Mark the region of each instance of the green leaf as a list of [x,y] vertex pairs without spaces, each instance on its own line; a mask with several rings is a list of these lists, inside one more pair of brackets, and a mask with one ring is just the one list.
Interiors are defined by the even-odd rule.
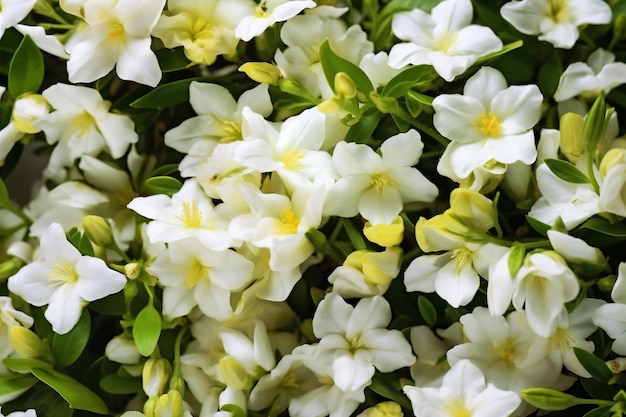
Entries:
[[142,390],[142,382],[140,377],[126,377],[115,374],[109,374],[100,380],[100,387],[105,391],[112,394],[122,395],[129,394],[135,394]]
[[548,167],[552,172],[555,175],[562,180],[569,183],[580,184],[584,184],[590,182],[589,178],[571,163],[562,160],[556,159],[546,159],[545,162]]
[[247,415],[246,411],[239,406],[235,404],[226,404],[222,406],[221,405],[220,409],[227,412],[231,413],[232,417],[246,417]]
[[44,64],[43,57],[40,50],[28,35],[26,35],[15,52],[9,66],[8,89],[12,96],[16,98],[25,93],[38,91],[44,78]]
[[335,75],[340,72],[344,72],[352,79],[358,90],[368,94],[374,89],[372,84],[365,72],[356,65],[336,54],[332,49],[327,38],[319,47],[319,54],[320,60],[325,76],[330,87],[334,90]]
[[509,272],[512,277],[515,277],[520,269],[524,261],[526,253],[526,249],[523,245],[516,242],[513,246],[510,254],[508,258],[508,266]]
[[412,409],[411,404],[407,397],[401,392],[401,388],[396,376],[390,373],[392,380],[384,375],[376,373],[372,379],[372,383],[368,388],[383,397],[396,402],[406,409]]
[[177,192],[182,188],[182,183],[178,180],[174,178],[167,176],[159,176],[155,177],[151,177],[145,181],[145,185],[148,189],[150,191],[155,194],[164,194],[170,196],[170,197]]
[[141,310],[135,319],[132,331],[133,337],[138,350],[143,356],[150,356],[154,351],[158,342],[161,332],[161,317],[159,313],[155,308],[151,302]]
[[594,217],[584,222],[580,227],[582,229],[588,229],[609,236],[615,237],[626,238],[626,226],[622,223],[611,223],[604,219],[598,217]]
[[342,224],[353,246],[357,250],[366,250],[367,246],[363,237],[357,229],[350,219],[341,219]]
[[437,312],[433,304],[424,296],[420,295],[417,301],[419,311],[421,315],[424,320],[430,327],[434,326],[437,320]]
[[47,368],[52,369],[52,365],[49,363],[41,360],[35,359],[15,357],[8,357],[10,358],[5,358],[2,362],[8,369],[17,372],[30,372],[34,368]]
[[10,205],[9,195],[8,190],[2,178],[0,178],[0,207],[6,207]]
[[381,95],[388,97],[397,98],[402,96],[408,92],[411,88],[429,84],[438,76],[430,65],[419,65],[409,67],[395,76],[386,84],[381,93]]
[[586,351],[586,350],[575,347],[573,347],[574,353],[581,364],[589,373],[593,379],[600,381],[598,382],[607,383],[613,376],[613,374],[604,361],[593,354]]
[[38,382],[38,379],[33,376],[29,374],[7,374],[5,375],[0,375],[0,397],[2,397],[13,394],[16,394],[27,390]]
[[533,229],[539,233],[544,236],[547,236],[547,231],[551,230],[551,226],[544,223],[532,217],[528,216],[526,216],[526,220]]
[[74,379],[64,374],[53,369],[33,368],[31,371],[34,376],[44,383],[49,386],[65,399],[71,408],[89,411],[100,414],[107,414],[108,410],[106,405],[102,399],[95,393]]
[[607,417],[610,415],[611,407],[610,405],[608,406],[599,407],[586,413],[583,417]]
[[82,254],[86,256],[95,256],[94,250],[91,242],[88,237],[86,233],[82,233],[81,236],[78,248],[81,253]]
[[503,46],[503,48],[499,51],[494,52],[484,56],[478,59],[472,66],[479,66],[485,63],[494,59],[510,52],[523,46],[523,42],[521,39]]
[[177,164],[165,164],[159,166],[155,169],[153,170],[151,175],[155,177],[169,175],[178,172],[179,165]]
[[172,49],[164,48],[154,51],[158,61],[162,72],[170,72],[185,69],[192,65],[193,65],[187,58],[184,53],[184,48],[182,47]]
[[372,111],[374,112],[367,113],[362,117],[358,123],[350,127],[350,129],[346,135],[346,140],[357,143],[365,143],[372,135],[374,131],[378,125],[381,118],[381,113],[377,111]]
[[561,62],[557,54],[552,54],[541,66],[538,73],[537,80],[538,86],[545,97],[552,97],[557,88],[561,76],[563,71]]
[[75,327],[69,332],[63,335],[55,334],[52,340],[52,352],[57,365],[61,367],[66,367],[71,365],[80,357],[88,342],[91,330],[91,318],[88,310],[84,309]]
[[206,80],[206,78],[199,77],[195,78],[190,78],[177,81],[159,86],[140,98],[132,102],[129,106],[136,108],[159,109],[163,109],[175,106],[189,101],[189,87],[192,81]]

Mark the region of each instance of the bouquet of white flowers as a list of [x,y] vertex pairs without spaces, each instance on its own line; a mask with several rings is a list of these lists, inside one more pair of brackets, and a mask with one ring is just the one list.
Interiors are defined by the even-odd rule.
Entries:
[[626,139],[620,136],[626,103],[626,0],[0,0],[0,416],[55,417],[117,416],[130,417],[392,417],[623,416],[626,411]]

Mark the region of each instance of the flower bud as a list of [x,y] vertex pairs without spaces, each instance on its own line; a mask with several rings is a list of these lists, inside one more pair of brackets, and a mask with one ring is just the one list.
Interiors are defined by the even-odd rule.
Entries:
[[154,409],[154,417],[183,417],[185,412],[183,400],[181,394],[177,391],[173,390],[165,394],[160,396],[158,400]]
[[335,75],[334,82],[334,88],[335,92],[339,97],[348,98],[348,99],[356,97],[358,91],[356,85],[352,79],[347,73],[343,72],[339,72]]
[[563,410],[578,404],[579,403],[578,398],[552,389],[544,388],[530,388],[521,391],[521,397],[526,401],[533,406],[543,410],[554,411]]
[[450,208],[455,215],[461,219],[467,221],[481,230],[486,231],[493,227],[496,216],[496,212],[492,201],[478,192],[467,188],[455,188],[450,195]]
[[231,356],[224,356],[219,361],[218,368],[226,385],[232,388],[241,390],[249,388],[252,382],[252,381],[243,365],[235,358]]
[[398,403],[391,401],[385,401],[387,402],[382,402],[373,407],[369,409],[369,411],[366,415],[366,417],[403,417],[402,409]]
[[111,339],[106,346],[105,351],[105,356],[111,361],[123,364],[130,365],[137,364],[140,360],[141,356],[133,340],[123,335],[119,335]]
[[598,279],[597,285],[599,290],[606,293],[610,293],[613,289],[617,280],[617,276],[615,275],[609,275],[605,277],[604,277],[599,280]]
[[421,249],[426,252],[430,252],[448,249],[466,241],[466,237],[470,237],[472,232],[450,209],[442,214],[433,217],[428,220],[422,217],[417,221],[415,232],[417,242]]
[[264,62],[247,62],[239,67],[238,70],[245,73],[251,79],[259,83],[272,85],[277,84],[281,77],[281,73],[277,66]]
[[606,125],[605,123],[606,115],[606,104],[602,93],[594,102],[586,117],[583,130],[585,151],[590,155],[594,155],[595,153],[597,144],[603,137]]
[[143,270],[143,266],[142,263],[138,262],[132,262],[130,263],[125,265],[124,268],[124,272],[127,278],[131,280],[134,280],[140,277]]
[[621,357],[616,358],[608,361],[606,361],[606,364],[613,373],[616,374],[623,372],[626,368],[626,358],[622,357]]
[[18,131],[27,134],[33,134],[42,131],[34,124],[39,120],[48,115],[49,111],[48,103],[42,95],[38,94],[29,93],[21,96],[15,101],[13,110],[11,120],[15,127]]
[[399,215],[392,220],[391,224],[381,224],[373,225],[369,222],[366,222],[363,232],[367,239],[371,242],[379,245],[383,247],[390,247],[399,245],[402,242],[404,234],[404,224],[402,219]]
[[160,358],[159,359],[151,358],[145,362],[143,369],[142,376],[143,389],[147,396],[160,395],[165,392],[165,388],[168,382],[171,371],[171,365],[166,359]]
[[20,326],[15,326],[10,330],[9,337],[10,341],[14,349],[21,357],[33,359],[38,358],[45,354],[46,348],[41,340],[34,332],[27,328]]
[[386,114],[391,114],[398,113],[400,109],[398,102],[394,98],[383,96],[375,92],[370,93],[371,100],[379,111]]
[[[362,253],[360,261],[360,267],[365,277],[366,283],[373,285],[384,285],[389,283],[399,274],[402,251],[399,247],[387,248],[384,252],[356,251]],[[346,259],[345,266],[353,266],[350,257],[352,254]]]
[[94,215],[86,215],[82,221],[82,225],[89,238],[94,244],[105,247],[109,246],[114,242],[112,230],[108,222],[102,217]]
[[613,148],[608,151],[604,156],[601,161],[599,169],[600,174],[602,178],[605,178],[608,172],[613,168],[618,165],[626,163],[626,149],[618,148]]
[[24,262],[17,258],[13,257],[1,263],[0,264],[0,281],[8,278],[15,274],[24,264]]
[[584,120],[582,116],[574,113],[567,113],[560,119],[560,141],[559,145],[561,151],[571,163],[575,164],[582,156],[584,152]]

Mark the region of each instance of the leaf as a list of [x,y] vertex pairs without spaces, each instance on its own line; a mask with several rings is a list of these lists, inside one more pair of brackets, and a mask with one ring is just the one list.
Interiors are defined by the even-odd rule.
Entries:
[[91,332],[91,318],[88,310],[84,309],[75,327],[69,332],[63,335],[55,334],[52,340],[52,352],[57,365],[61,367],[66,367],[71,365],[79,358],[86,346]]
[[319,47],[319,54],[320,60],[325,76],[330,87],[334,90],[335,75],[340,72],[346,73],[352,80],[358,89],[359,90],[369,95],[370,92],[374,90],[373,86],[365,72],[356,65],[336,54],[332,49],[327,38]]
[[153,170],[151,175],[155,177],[158,176],[163,176],[171,174],[178,172],[179,165],[177,164],[165,164],[159,166],[155,169]]
[[544,161],[548,167],[552,172],[552,173],[565,182],[577,184],[583,184],[591,182],[588,177],[572,164],[568,162],[562,160],[549,158]]
[[392,78],[382,90],[381,95],[388,97],[397,98],[407,93],[411,88],[422,85],[429,84],[437,77],[437,75],[430,65],[418,65],[409,67]]
[[422,317],[427,324],[431,327],[433,327],[437,320],[437,312],[433,304],[424,296],[420,295],[417,301],[419,311]]
[[503,48],[499,51],[494,52],[484,56],[478,59],[472,66],[479,66],[487,62],[510,52],[523,46],[523,40],[518,40],[503,46]]
[[515,277],[520,269],[522,265],[525,258],[526,253],[526,249],[523,245],[516,242],[513,246],[510,254],[508,258],[508,267],[511,277]]
[[82,254],[86,256],[95,256],[94,250],[91,242],[88,237],[86,233],[83,233],[80,238],[79,244],[78,245],[78,249],[81,253]]
[[221,405],[220,410],[225,411],[231,413],[232,417],[246,417],[247,415],[246,411],[239,406],[235,404],[226,404],[222,406]]
[[0,178],[0,208],[9,206],[10,204],[9,195],[8,190],[2,178]]
[[6,396],[13,394],[14,395],[17,393],[22,392],[27,390],[38,382],[38,379],[33,376],[29,374],[8,374],[6,375],[0,375],[0,398]]
[[26,35],[15,52],[9,66],[8,89],[12,96],[16,98],[25,93],[38,91],[44,78],[44,64],[43,57],[40,50],[28,35]]
[[607,384],[603,383],[591,378],[580,378],[581,384],[587,393],[592,397],[598,399],[611,400],[613,396],[614,392],[611,386],[607,386]]
[[133,337],[138,350],[143,356],[150,356],[154,351],[158,342],[161,332],[161,317],[160,315],[151,302],[139,312],[139,313],[135,319],[132,331]]
[[47,368],[52,369],[52,365],[49,363],[41,360],[28,358],[12,357],[8,357],[10,358],[5,358],[2,362],[7,368],[15,372],[28,372],[35,368]]
[[206,80],[206,78],[200,77],[188,78],[159,86],[130,104],[130,107],[152,109],[163,109],[175,106],[189,101],[189,85],[194,81]]
[[[401,392],[401,388],[398,382],[394,379],[394,381],[387,380],[383,375],[376,373],[372,379],[372,383],[368,388],[385,398],[396,402],[406,409],[412,409],[411,403],[405,395]],[[398,378],[392,374],[391,374],[393,378]]]
[[539,233],[544,236],[547,236],[547,231],[551,230],[551,226],[544,223],[534,218],[529,216],[525,216],[526,220],[533,229]]
[[374,131],[378,125],[381,118],[381,113],[377,111],[373,111],[375,112],[367,113],[361,117],[360,121],[356,124],[350,127],[350,129],[346,135],[346,140],[357,143],[365,143],[372,135]]
[[160,66],[162,72],[171,72],[187,68],[193,64],[188,60],[184,53],[184,47],[173,48],[173,49],[164,48],[154,51]]
[[561,76],[563,71],[561,62],[557,54],[552,54],[542,65],[539,70],[537,78],[538,86],[545,97],[552,97],[557,88]]
[[605,235],[615,237],[626,238],[626,226],[622,223],[611,223],[604,219],[598,217],[594,217],[584,222],[580,227],[582,229],[587,229],[592,230]]
[[164,194],[170,196],[170,197],[177,192],[182,188],[182,183],[178,180],[174,178],[167,176],[158,176],[156,177],[151,177],[145,181],[145,185],[149,190],[155,194]]
[[341,219],[342,224],[353,246],[357,250],[363,250],[367,248],[367,246],[361,234],[356,228],[350,219]]
[[581,365],[591,374],[592,378],[599,381],[599,382],[606,383],[613,377],[613,374],[604,361],[593,354],[581,348],[573,347],[574,352]]
[[135,394],[142,390],[142,383],[141,378],[135,377],[125,377],[114,374],[108,374],[100,380],[100,387],[105,391],[112,394],[124,395],[125,394]]
[[31,371],[34,376],[53,389],[67,401],[71,408],[89,411],[100,414],[107,414],[108,410],[106,405],[102,399],[95,393],[74,379],[66,375],[51,368],[47,369],[37,368],[33,368]]

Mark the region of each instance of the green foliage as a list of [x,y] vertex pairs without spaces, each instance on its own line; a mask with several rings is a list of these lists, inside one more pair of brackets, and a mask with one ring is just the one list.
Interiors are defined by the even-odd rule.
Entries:
[[562,180],[566,182],[577,184],[584,184],[590,182],[589,178],[577,168],[570,163],[562,160],[554,159],[546,159],[545,162],[548,167],[552,172],[555,175]]
[[150,301],[139,313],[135,319],[132,330],[133,338],[139,352],[144,356],[150,356],[154,351],[157,345],[161,332],[161,316]]
[[178,180],[172,177],[166,176],[158,176],[147,179],[145,182],[145,185],[148,190],[155,194],[164,194],[170,196],[170,197],[177,192],[182,188],[182,183]]
[[319,55],[321,64],[326,78],[330,87],[334,89],[335,77],[340,72],[346,73],[352,80],[356,86],[358,90],[368,94],[373,90],[373,85],[363,70],[356,65],[336,54],[330,45],[330,44],[327,38],[319,47]]
[[88,310],[84,309],[78,322],[74,328],[67,333],[62,335],[58,334],[54,334],[52,341],[52,351],[55,361],[58,366],[63,368],[72,365],[80,356],[87,345],[91,332],[91,318]]
[[23,39],[16,51],[11,61],[9,68],[9,74],[8,89],[12,96],[16,98],[25,93],[38,91],[44,78],[44,63],[42,55],[39,49],[27,34]]

